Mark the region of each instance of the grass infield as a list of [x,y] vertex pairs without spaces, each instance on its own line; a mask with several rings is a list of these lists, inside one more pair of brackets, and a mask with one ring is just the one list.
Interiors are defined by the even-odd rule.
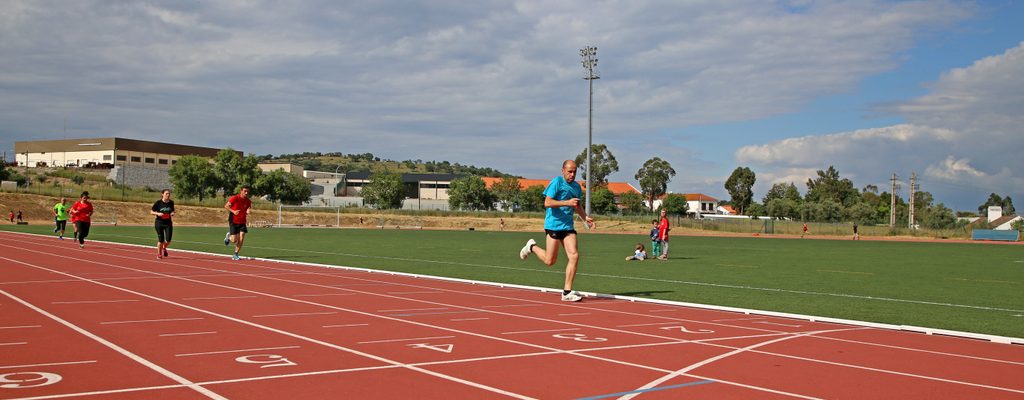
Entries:
[[[1012,245],[715,237],[672,237],[670,260],[624,261],[638,242],[651,246],[647,236],[582,232],[580,236],[581,260],[574,288],[585,291],[925,327],[1024,338],[1024,247]],[[565,254],[560,252],[557,264],[549,268],[533,258],[521,262],[518,251],[529,237],[543,244],[543,233],[513,232],[264,228],[252,230],[245,243],[244,256],[308,262],[545,287],[560,288],[564,277]],[[229,254],[232,250],[223,245],[224,228],[176,227],[171,251],[183,249]],[[94,225],[89,239],[155,245],[155,233],[151,227]],[[52,226],[5,226],[0,229],[52,235]]]

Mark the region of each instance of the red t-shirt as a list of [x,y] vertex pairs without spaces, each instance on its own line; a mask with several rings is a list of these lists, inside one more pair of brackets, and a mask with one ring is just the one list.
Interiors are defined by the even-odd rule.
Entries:
[[241,195],[233,195],[228,201],[231,207],[230,208],[239,212],[231,216],[233,224],[246,224],[247,213],[251,205],[250,199],[242,197]]
[[669,227],[669,223],[668,218],[662,218],[659,225],[658,230],[659,240],[667,240],[668,236]]
[[80,221],[83,222],[91,223],[91,215],[93,212],[93,207],[91,203],[86,203],[79,200],[70,208],[71,220],[72,223]]

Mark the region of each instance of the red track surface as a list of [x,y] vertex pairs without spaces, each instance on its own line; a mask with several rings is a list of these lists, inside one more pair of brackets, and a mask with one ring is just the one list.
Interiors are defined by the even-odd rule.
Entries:
[[83,251],[69,240],[0,232],[0,398],[192,399],[403,398],[616,398],[757,399],[773,398],[1024,399],[1024,346],[675,306],[591,298],[576,304],[561,303],[555,294],[431,279],[255,260],[233,261],[225,257],[179,252],[158,262],[151,249],[91,241]]

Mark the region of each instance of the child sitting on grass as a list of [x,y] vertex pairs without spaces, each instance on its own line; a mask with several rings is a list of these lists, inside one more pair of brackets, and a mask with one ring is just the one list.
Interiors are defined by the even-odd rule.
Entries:
[[644,245],[640,243],[637,243],[635,250],[633,255],[625,258],[628,261],[632,260],[643,261],[647,256]]

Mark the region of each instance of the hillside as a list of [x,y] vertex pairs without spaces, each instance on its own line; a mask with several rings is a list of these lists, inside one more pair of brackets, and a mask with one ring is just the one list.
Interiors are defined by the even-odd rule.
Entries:
[[294,154],[283,154],[279,156],[268,155],[258,156],[261,162],[287,162],[302,166],[304,169],[329,172],[369,172],[381,168],[400,173],[444,173],[502,177],[509,175],[495,169],[487,167],[479,167],[446,161],[424,161],[420,159],[399,161],[381,158],[370,153],[356,154],[345,154],[338,152],[329,153],[313,152],[306,152]]

